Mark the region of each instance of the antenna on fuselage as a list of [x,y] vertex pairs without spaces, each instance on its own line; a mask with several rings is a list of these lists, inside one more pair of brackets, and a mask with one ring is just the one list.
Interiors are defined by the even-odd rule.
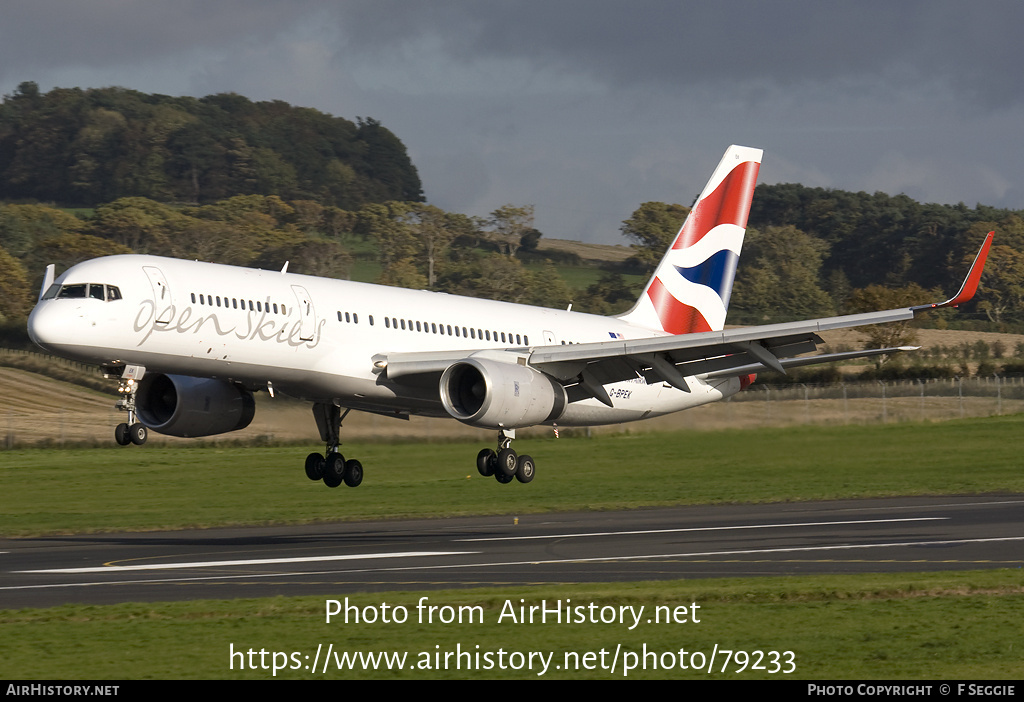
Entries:
[[281,270],[281,273],[286,273],[288,268],[289,262],[291,261],[286,261],[283,266]]

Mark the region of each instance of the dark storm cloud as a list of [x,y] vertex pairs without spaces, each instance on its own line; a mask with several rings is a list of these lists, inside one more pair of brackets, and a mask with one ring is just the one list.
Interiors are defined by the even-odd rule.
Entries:
[[1014,69],[1024,56],[1018,34],[1024,21],[1024,4],[1014,1],[965,3],[951,0],[900,2],[866,0],[842,3],[813,0],[696,2],[672,0],[521,0],[517,2],[481,2],[477,0],[446,0],[418,3],[401,0],[364,0],[347,5],[341,16],[352,47],[384,54],[419,36],[436,35],[452,58],[467,62],[486,57],[519,58],[587,75],[618,87],[646,83],[680,87],[728,82],[743,86],[784,87],[808,83],[883,81],[906,89],[932,82],[995,105],[1024,99],[1024,73]]
[[319,3],[295,0],[285,3],[272,0],[152,0],[145,2],[126,0],[92,0],[85,2],[70,0],[11,0],[4,3],[0,32],[0,82],[29,80],[25,69],[47,69],[73,67],[106,67],[157,60],[204,50],[218,50],[235,42],[256,43],[267,40],[304,13],[306,9]]
[[0,23],[0,93],[12,93],[21,81],[37,81],[40,88],[121,86],[146,92],[196,96],[233,91],[256,100],[280,99],[352,119],[360,115],[379,119],[406,143],[434,205],[480,216],[507,202],[536,205],[538,226],[549,236],[619,241],[618,225],[643,200],[690,202],[727,144],[737,142],[766,149],[761,181],[909,194],[921,200],[1024,207],[1024,131],[1024,45],[1017,36],[1024,23],[1024,2],[751,0],[259,0],[5,0]]

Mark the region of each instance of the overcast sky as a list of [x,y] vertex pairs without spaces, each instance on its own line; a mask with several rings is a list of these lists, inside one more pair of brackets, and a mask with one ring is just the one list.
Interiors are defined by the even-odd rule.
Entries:
[[860,0],[853,2],[733,0],[694,2],[667,0],[4,0],[0,36],[0,92],[10,95],[21,81],[36,81],[41,88],[122,86],[149,93],[198,96],[231,91],[256,100],[279,99],[351,119],[375,117],[402,138],[418,168],[428,201],[447,210],[482,215],[506,203],[535,205],[537,226],[546,236],[625,244],[618,226],[644,200],[691,203],[729,143],[765,149],[760,182],[798,182],[812,186],[906,194],[926,202],[985,204],[1024,210],[1024,3],[1018,1]]

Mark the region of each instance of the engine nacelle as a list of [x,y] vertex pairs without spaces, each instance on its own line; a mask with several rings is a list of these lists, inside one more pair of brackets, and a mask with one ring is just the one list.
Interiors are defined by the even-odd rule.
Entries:
[[140,382],[136,397],[137,415],[143,424],[153,430],[163,434],[182,437],[198,437],[214,435],[242,429],[249,425],[255,415],[255,403],[251,392],[230,382],[176,375],[153,374],[144,376]]
[[453,417],[472,426],[495,429],[513,429],[556,421],[563,413],[568,401],[564,388],[550,377],[528,366],[482,358],[471,357],[453,364],[445,370],[440,381],[440,396],[445,410]]

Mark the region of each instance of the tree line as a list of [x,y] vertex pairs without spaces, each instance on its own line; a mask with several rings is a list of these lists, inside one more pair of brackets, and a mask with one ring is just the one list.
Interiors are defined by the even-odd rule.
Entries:
[[282,101],[254,102],[238,94],[219,94],[200,98],[153,95],[121,88],[40,90],[34,82],[24,82],[0,104],[0,200],[33,200],[88,207],[134,195],[164,202],[203,204],[239,195],[276,195],[287,200],[314,200],[326,205],[354,209],[366,203],[392,200],[423,201],[420,179],[399,138],[370,117],[352,122],[309,108],[294,107]]
[[53,262],[58,275],[77,262],[106,255],[140,253],[278,270],[288,261],[290,272],[349,279],[356,255],[370,259],[381,271],[374,282],[538,305],[565,306],[575,295],[551,264],[527,267],[523,261],[542,235],[533,228],[533,208],[505,205],[484,219],[447,212],[426,203],[394,201],[367,204],[356,210],[347,210],[310,200],[285,200],[275,195],[240,195],[198,206],[172,205],[141,197],[122,198],[78,214],[49,205],[21,203],[0,204],[0,321],[22,324],[36,297],[45,266]]

